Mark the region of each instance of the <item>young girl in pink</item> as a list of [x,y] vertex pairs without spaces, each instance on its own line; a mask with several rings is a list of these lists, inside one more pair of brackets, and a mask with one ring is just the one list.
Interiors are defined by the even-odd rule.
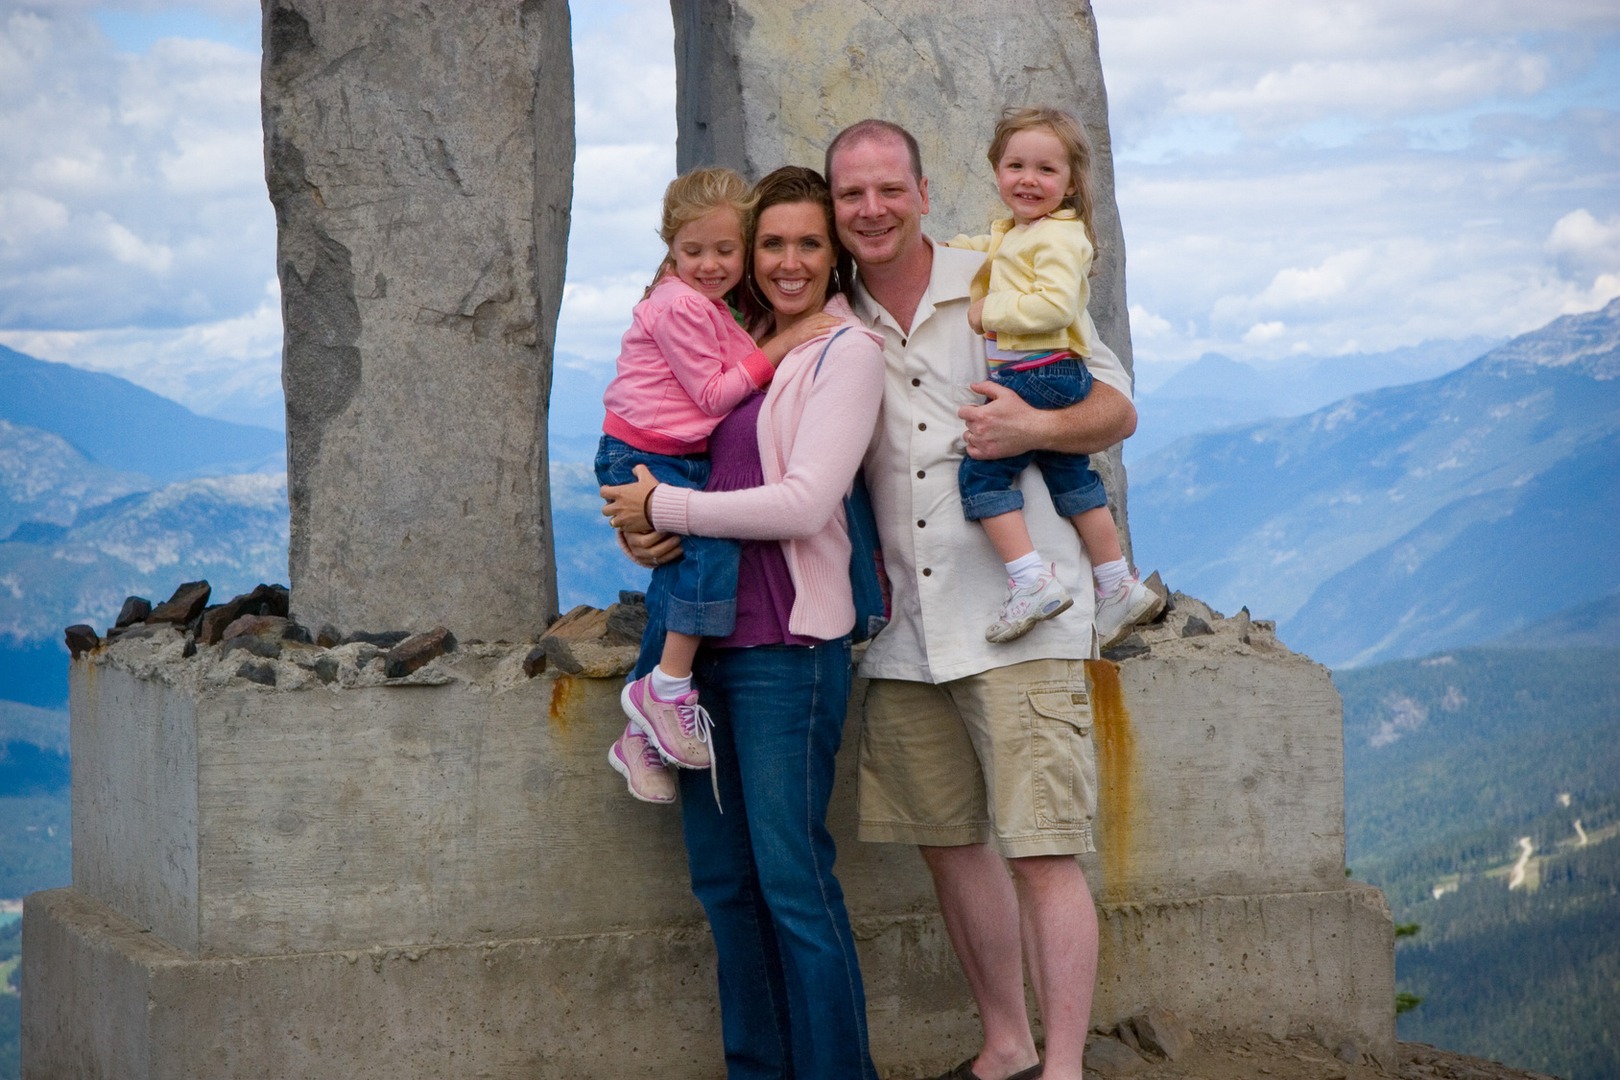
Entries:
[[[757,345],[740,325],[726,298],[742,280],[745,254],[743,223],[751,206],[748,186],[737,173],[724,168],[701,168],[680,176],[666,188],[660,234],[669,249],[655,282],[633,313],[631,326],[622,339],[616,374],[604,394],[605,421],[595,465],[599,484],[630,484],[636,464],[646,465],[657,480],[700,490],[708,479],[707,440],[717,423],[737,404],[771,381],[776,365],[793,348],[823,331],[828,320],[821,318]],[[609,751],[609,762],[626,780],[631,794],[645,802],[674,802],[676,786],[666,767],[709,768],[708,719],[692,686],[692,664],[702,637],[728,635],[734,626],[738,549],[736,541],[691,536],[683,541],[683,557],[655,569],[648,593],[658,593],[667,633],[659,663],[648,675],[627,683],[620,697],[629,723]]]

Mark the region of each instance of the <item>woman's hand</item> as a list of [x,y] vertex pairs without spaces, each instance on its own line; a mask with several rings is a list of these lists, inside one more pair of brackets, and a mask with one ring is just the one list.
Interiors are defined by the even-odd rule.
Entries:
[[785,330],[768,339],[761,347],[773,364],[779,365],[783,358],[794,349],[840,326],[843,320],[823,311],[804,317]]
[[637,464],[634,468],[635,481],[629,484],[602,486],[599,490],[606,503],[602,512],[615,528],[631,533],[648,533],[654,529],[648,514],[648,505],[653,489],[659,484],[646,466]]
[[637,533],[621,531],[617,533],[621,547],[630,559],[641,566],[650,569],[671,562],[682,557],[681,538],[676,534],[655,531]]
[[974,333],[983,336],[985,332],[982,323],[982,313],[984,305],[984,297],[971,302],[968,312],[968,319],[970,326]]

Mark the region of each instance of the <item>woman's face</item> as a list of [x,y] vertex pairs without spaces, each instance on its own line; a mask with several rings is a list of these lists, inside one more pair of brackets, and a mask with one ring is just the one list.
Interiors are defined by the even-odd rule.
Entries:
[[780,320],[820,311],[825,304],[830,276],[835,257],[826,214],[822,206],[814,201],[773,205],[761,212],[758,221],[753,255],[755,278],[761,292]]

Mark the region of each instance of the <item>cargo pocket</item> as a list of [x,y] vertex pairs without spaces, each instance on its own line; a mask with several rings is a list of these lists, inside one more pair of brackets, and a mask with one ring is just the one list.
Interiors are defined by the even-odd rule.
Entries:
[[1087,691],[1067,688],[1030,690],[1028,698],[1035,764],[1034,793],[1037,824],[1044,827],[1081,825],[1090,822],[1096,811],[1096,773],[1094,744],[1091,736],[1092,714]]

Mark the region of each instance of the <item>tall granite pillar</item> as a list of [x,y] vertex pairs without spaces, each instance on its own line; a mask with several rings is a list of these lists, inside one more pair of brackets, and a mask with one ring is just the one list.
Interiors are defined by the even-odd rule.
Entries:
[[534,636],[556,604],[545,446],[551,351],[563,282],[574,148],[569,16],[565,0],[399,5],[376,0],[265,0],[263,85],[266,173],[278,223],[278,265],[286,330],[283,369],[288,418],[292,606],[300,622],[349,629],[424,629],[442,623],[464,637],[517,640]]
[[[1052,104],[1078,115],[1092,140],[1099,251],[1089,308],[1104,341],[1133,369],[1125,289],[1125,249],[1116,201],[1106,97],[1090,0],[1029,0],[1013,6],[1001,0],[964,0],[944,6],[930,0],[673,0],[677,62],[678,163],[681,171],[702,164],[727,164],[754,179],[782,164],[821,166],[826,145],[839,130],[861,118],[876,117],[900,123],[919,139],[932,208],[923,226],[935,238],[985,231],[993,217],[1004,216],[986,154],[994,124],[1005,105]],[[1117,448],[1093,458],[1111,494],[1110,504],[1129,552],[1125,477]]]

